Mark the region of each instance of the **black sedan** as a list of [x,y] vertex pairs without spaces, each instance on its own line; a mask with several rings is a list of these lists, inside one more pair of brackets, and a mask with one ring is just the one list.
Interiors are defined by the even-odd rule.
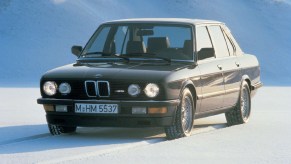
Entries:
[[40,89],[42,97],[37,100],[38,104],[43,104],[46,114],[49,130],[52,135],[75,132],[77,126],[87,126],[132,127],[164,127],[168,139],[174,139],[190,135],[194,124],[194,119],[224,113],[229,126],[248,122],[251,112],[251,98],[262,84],[260,80],[260,67],[256,57],[243,52],[227,27],[221,22],[205,20],[159,18],[161,19],[134,19],[120,20],[103,23],[96,31],[84,48],[77,46],[72,46],[72,53],[77,56],[77,62],[51,70],[44,74],[40,82]]

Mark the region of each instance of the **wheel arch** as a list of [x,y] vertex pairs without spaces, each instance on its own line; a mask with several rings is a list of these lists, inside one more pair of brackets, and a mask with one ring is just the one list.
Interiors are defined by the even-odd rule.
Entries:
[[179,97],[181,97],[184,89],[187,88],[189,89],[192,95],[194,103],[195,103],[194,106],[195,104],[195,109],[197,109],[197,98],[198,100],[197,95],[197,93],[196,88],[193,82],[189,80],[186,80],[183,84],[180,91]]
[[248,83],[250,92],[252,91],[252,88],[251,81],[248,75],[243,75],[242,78],[240,88],[241,89],[243,82],[246,81]]

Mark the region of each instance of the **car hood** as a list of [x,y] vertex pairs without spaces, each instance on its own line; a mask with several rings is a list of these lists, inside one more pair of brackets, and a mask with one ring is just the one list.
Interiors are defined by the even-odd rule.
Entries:
[[123,80],[147,80],[145,81],[152,80],[157,81],[162,79],[169,75],[172,72],[174,72],[189,66],[189,64],[181,63],[170,64],[166,63],[91,63],[89,64],[71,64],[56,68],[47,72],[43,77],[45,79],[90,79],[95,80],[93,79],[108,80],[114,79]]

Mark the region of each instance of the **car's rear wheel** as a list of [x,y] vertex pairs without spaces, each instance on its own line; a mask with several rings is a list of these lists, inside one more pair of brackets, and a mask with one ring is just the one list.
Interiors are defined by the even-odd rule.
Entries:
[[246,123],[248,122],[250,117],[251,111],[251,104],[250,91],[248,83],[245,81],[244,80],[241,87],[239,99],[235,107],[229,111],[225,113],[226,119],[229,126],[241,124]]
[[58,126],[60,125],[58,125],[48,124],[48,126],[49,130],[52,135],[59,135],[63,133],[72,133],[76,131],[76,127]]
[[182,95],[180,99],[181,100],[180,105],[179,105],[175,116],[175,120],[174,125],[167,127],[165,127],[165,131],[166,133],[167,139],[175,139],[187,136],[190,136],[193,126],[193,119],[195,110],[194,107],[194,103],[192,95],[189,89],[187,87],[185,90],[184,88]]

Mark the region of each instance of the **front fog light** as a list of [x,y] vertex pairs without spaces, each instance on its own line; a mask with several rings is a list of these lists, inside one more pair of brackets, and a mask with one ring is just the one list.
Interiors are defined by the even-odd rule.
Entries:
[[68,110],[66,105],[56,105],[55,108],[56,108],[56,112],[67,112]]
[[59,92],[62,94],[69,94],[71,91],[71,86],[67,83],[61,83],[59,87]]
[[132,107],[132,114],[146,114],[147,112],[147,108],[145,107]]
[[49,96],[55,95],[57,90],[57,84],[53,81],[48,81],[44,83],[43,88],[44,93]]
[[128,94],[134,97],[138,96],[139,95],[141,90],[140,89],[139,85],[135,84],[131,84],[128,88]]
[[151,98],[156,97],[159,93],[159,89],[158,85],[153,83],[148,83],[150,84],[147,84],[144,90],[145,94],[149,97]]

